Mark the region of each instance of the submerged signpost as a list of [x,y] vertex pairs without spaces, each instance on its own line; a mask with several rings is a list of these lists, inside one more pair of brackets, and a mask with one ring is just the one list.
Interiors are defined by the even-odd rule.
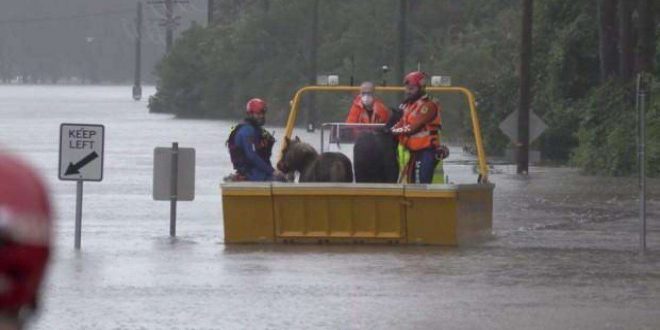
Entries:
[[176,237],[176,211],[177,201],[191,201],[194,199],[195,177],[195,150],[192,148],[179,148],[177,142],[173,142],[172,148],[158,147],[154,149],[153,193],[153,200],[159,200],[170,201],[170,237]]
[[78,124],[62,123],[60,127],[59,167],[58,176],[60,180],[77,182],[76,199],[75,240],[74,245],[76,249],[80,249],[81,243],[82,209],[83,181],[103,181],[104,135],[104,126],[95,124]]
[[638,113],[638,153],[640,201],[640,254],[644,255],[646,251],[646,178],[645,167],[646,163],[645,150],[645,142],[646,138],[645,125],[645,110],[647,94],[647,89],[650,85],[643,74],[639,74],[637,78],[636,91],[637,89],[636,101],[636,105]]
[[[514,155],[513,159],[517,161],[521,143],[518,138],[519,120],[519,110],[514,110],[511,114],[506,117],[499,125],[500,130],[507,136],[514,145],[513,154]],[[526,126],[528,131],[527,134],[528,138],[527,146],[540,137],[543,132],[548,128],[547,124],[532,111],[530,111],[528,115],[528,122]],[[538,151],[528,150],[527,161],[530,162],[534,162],[540,160],[540,155]]]

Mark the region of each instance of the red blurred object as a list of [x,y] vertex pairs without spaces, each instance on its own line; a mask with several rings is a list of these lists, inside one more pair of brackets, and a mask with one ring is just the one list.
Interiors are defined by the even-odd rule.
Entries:
[[404,79],[404,84],[406,85],[410,84],[411,85],[415,85],[421,88],[425,86],[426,84],[426,75],[422,72],[418,71],[414,71],[406,75]]
[[50,205],[46,189],[38,175],[26,164],[11,156],[0,153],[0,310],[4,312],[17,313],[26,307],[31,308],[36,305],[39,288],[41,284],[50,254],[52,222]]
[[253,98],[248,101],[246,107],[246,112],[251,115],[261,113],[265,113],[266,111],[267,106],[265,101],[261,99],[257,98]]

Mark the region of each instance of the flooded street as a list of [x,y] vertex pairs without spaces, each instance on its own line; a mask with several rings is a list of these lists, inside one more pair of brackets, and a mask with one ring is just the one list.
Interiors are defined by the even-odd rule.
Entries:
[[[495,183],[493,239],[474,246],[455,248],[405,246],[307,245],[224,245],[219,190],[220,179],[232,170],[225,144],[232,122],[177,119],[169,115],[148,114],[145,100],[135,103],[130,97],[130,87],[28,86],[1,86],[0,91],[0,148],[19,153],[41,171],[51,190],[57,215],[56,248],[45,288],[41,313],[31,326],[36,329],[276,329],[288,328],[371,329],[656,329],[660,328],[660,180],[648,180],[648,255],[642,258],[636,254],[639,240],[637,177],[609,178],[580,176],[576,169],[535,167],[527,178],[515,175],[515,166],[495,165],[490,180]],[[75,183],[57,180],[59,125],[66,122],[106,125],[104,181],[84,183],[82,251],[74,251]],[[169,203],[152,201],[153,148],[172,145],[196,148],[196,200],[178,203],[177,239],[169,239]],[[462,155],[460,147],[453,147],[446,170],[452,182],[476,182],[469,155]],[[299,131],[295,133],[318,146],[318,136]],[[282,138],[282,129],[276,129],[276,139]]]

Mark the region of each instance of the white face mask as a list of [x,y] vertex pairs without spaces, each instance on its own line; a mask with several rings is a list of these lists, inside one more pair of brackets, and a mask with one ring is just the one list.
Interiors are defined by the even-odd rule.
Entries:
[[361,95],[361,101],[363,105],[367,106],[371,106],[373,103],[373,96],[371,95]]

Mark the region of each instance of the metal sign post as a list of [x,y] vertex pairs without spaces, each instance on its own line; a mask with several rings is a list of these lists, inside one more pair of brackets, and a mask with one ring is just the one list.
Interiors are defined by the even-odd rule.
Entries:
[[82,207],[83,185],[83,180],[77,180],[76,199],[75,225],[75,239],[74,243],[75,249],[81,249],[81,237],[82,215]]
[[645,125],[646,87],[646,83],[642,74],[639,74],[637,80],[637,92],[638,122],[639,126],[638,131],[638,140],[639,144],[638,149],[639,177],[640,199],[640,254],[644,255],[646,251],[646,195],[645,154],[645,142],[646,138]]
[[154,149],[153,195],[154,200],[170,201],[170,237],[176,237],[177,201],[192,201],[194,197],[195,165],[195,150],[192,148],[179,148],[178,143],[174,141],[171,148],[159,147]]
[[174,142],[172,145],[171,170],[170,183],[170,236],[175,238],[176,234],[176,205],[177,199],[178,167],[178,143]]
[[60,127],[59,170],[58,175],[60,180],[69,181],[76,181],[75,237],[74,240],[74,245],[76,249],[80,249],[81,245],[83,186],[83,181],[101,181],[103,177],[104,139],[104,126],[91,124],[76,124],[62,123]]

